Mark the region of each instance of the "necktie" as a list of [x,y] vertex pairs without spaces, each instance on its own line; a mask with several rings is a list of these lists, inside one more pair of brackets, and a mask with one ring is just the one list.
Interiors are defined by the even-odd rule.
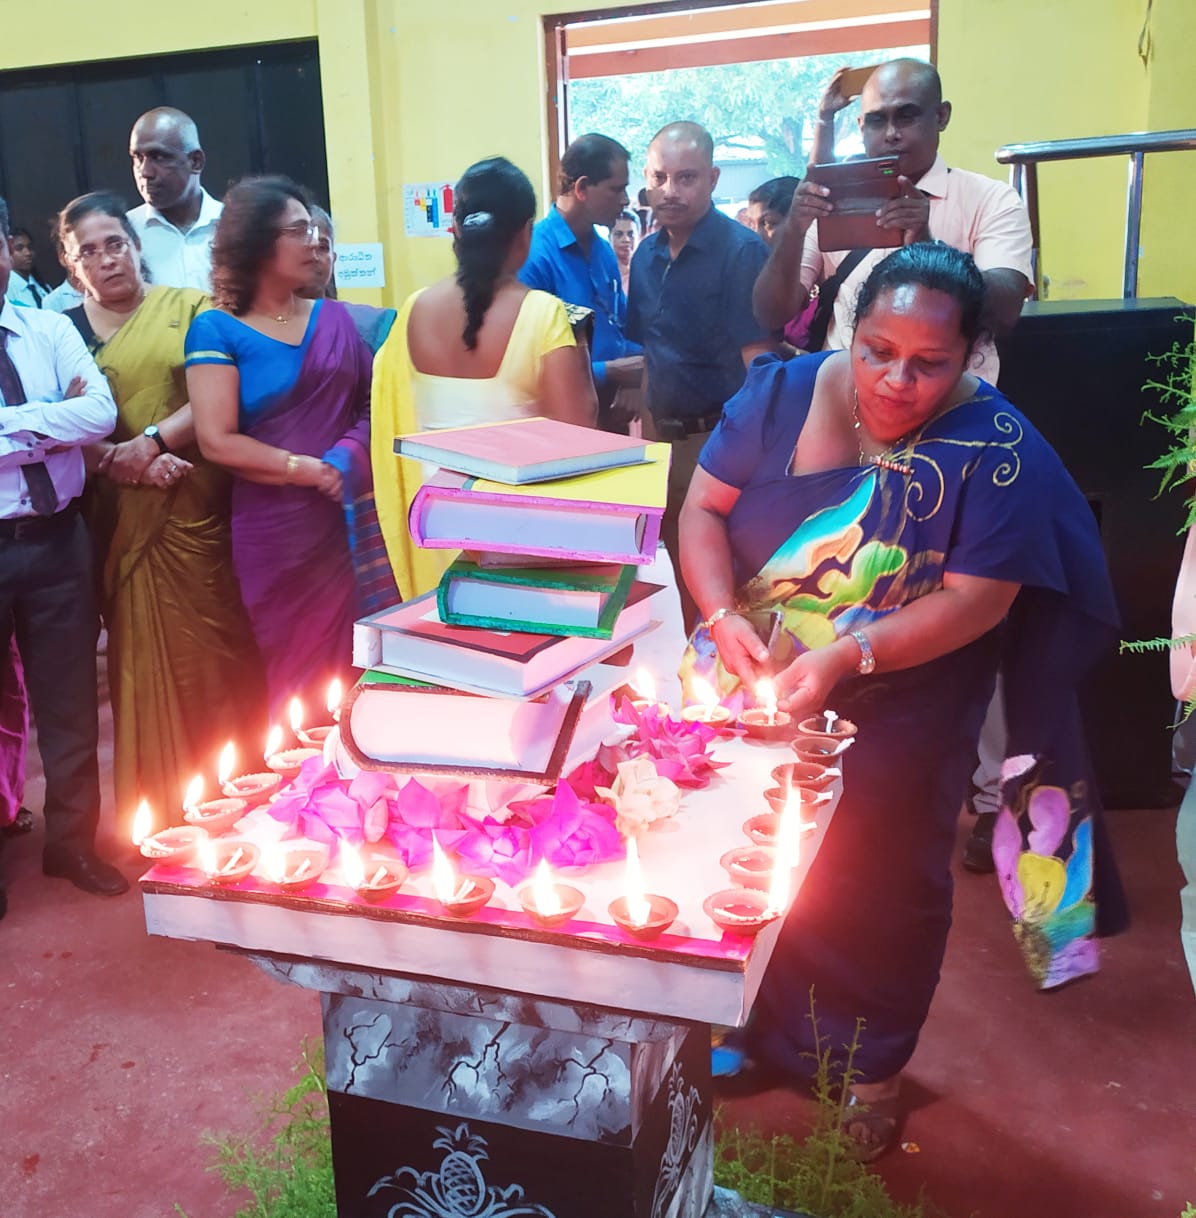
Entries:
[[30,279],[27,286],[36,308],[42,308],[42,297],[35,283]]
[[[52,479],[44,461],[27,463],[23,468],[32,506],[37,514],[47,516],[55,514],[57,507],[57,496]],[[7,350],[8,331],[0,327],[0,396],[7,407],[25,404],[27,399],[19,374]]]

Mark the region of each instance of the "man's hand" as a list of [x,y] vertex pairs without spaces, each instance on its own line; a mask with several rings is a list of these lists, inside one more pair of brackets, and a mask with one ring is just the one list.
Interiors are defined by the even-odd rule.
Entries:
[[850,104],[852,98],[846,95],[841,86],[844,75],[853,70],[849,65],[839,69],[832,77],[819,103],[818,110],[818,118],[825,121],[833,119],[834,115]]
[[898,179],[903,194],[886,202],[876,213],[878,227],[888,229],[900,229],[904,231],[903,244],[907,245],[932,239],[928,228],[929,212],[929,199],[919,191],[907,177],[901,175]]
[[156,444],[148,436],[141,435],[113,446],[100,460],[96,471],[123,485],[137,485],[144,477],[150,465],[161,455]]
[[64,400],[76,398],[85,395],[87,388],[87,382],[83,377],[76,375],[70,382],[63,396]]
[[160,454],[151,461],[140,479],[140,485],[166,490],[177,484],[187,476],[194,468],[191,463],[171,453]]
[[605,368],[606,377],[608,382],[618,388],[634,388],[639,386],[642,379],[644,364],[643,356],[637,355],[605,361]]
[[803,236],[813,222],[832,213],[834,209],[829,197],[830,193],[829,188],[807,179],[803,180],[794,195],[791,206],[784,223],[785,228],[799,231]]

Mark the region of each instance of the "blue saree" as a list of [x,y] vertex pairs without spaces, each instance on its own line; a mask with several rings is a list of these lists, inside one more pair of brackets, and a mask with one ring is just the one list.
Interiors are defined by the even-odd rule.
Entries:
[[[700,456],[703,469],[742,492],[726,520],[740,601],[754,608],[780,606],[792,651],[821,646],[939,588],[947,571],[1022,584],[1007,625],[921,667],[848,680],[834,691],[834,708],[859,724],[858,738],[843,758],[843,798],[829,833],[784,926],[748,1032],[748,1052],[785,1075],[811,1075],[814,1044],[808,1014],[812,987],[820,1028],[840,1066],[859,1019],[864,1025],[854,1065],[864,1082],[897,1074],[911,1056],[937,984],[951,918],[951,863],[957,817],[975,761],[976,740],[999,665],[1005,673],[1011,751],[1023,758],[1010,772],[1008,829],[1024,843],[1036,831],[1030,796],[1042,781],[1066,793],[1067,813],[1051,856],[1064,873],[1075,855],[1075,879],[1047,896],[1025,897],[1015,914],[1045,976],[1054,952],[1042,920],[1072,902],[1060,948],[1078,937],[1090,945],[1093,931],[1092,852],[1073,841],[1079,825],[1094,827],[1095,797],[1076,711],[1075,684],[1115,636],[1116,611],[1093,515],[1053,450],[1010,403],[983,381],[973,397],[933,421],[899,457],[913,472],[851,466],[798,476],[789,469],[826,353],[785,362],[759,359]],[[721,670],[710,640],[699,632],[683,666],[683,678],[698,670],[728,693],[735,681]],[[1079,953],[1082,973],[1095,967],[1093,944]]]

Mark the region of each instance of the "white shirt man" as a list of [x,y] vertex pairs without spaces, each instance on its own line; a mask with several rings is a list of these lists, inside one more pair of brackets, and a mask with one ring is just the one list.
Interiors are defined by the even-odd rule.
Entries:
[[204,189],[198,219],[184,232],[148,203],[128,211],[128,219],[140,237],[143,259],[149,271],[151,283],[158,285],[195,288],[206,292],[210,289],[211,245],[223,205]]

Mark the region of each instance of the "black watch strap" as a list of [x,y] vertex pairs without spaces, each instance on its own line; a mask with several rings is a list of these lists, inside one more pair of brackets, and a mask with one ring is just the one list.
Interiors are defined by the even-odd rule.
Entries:
[[166,454],[170,451],[157,426],[152,424],[144,429],[143,434],[152,439],[157,446],[161,454]]

